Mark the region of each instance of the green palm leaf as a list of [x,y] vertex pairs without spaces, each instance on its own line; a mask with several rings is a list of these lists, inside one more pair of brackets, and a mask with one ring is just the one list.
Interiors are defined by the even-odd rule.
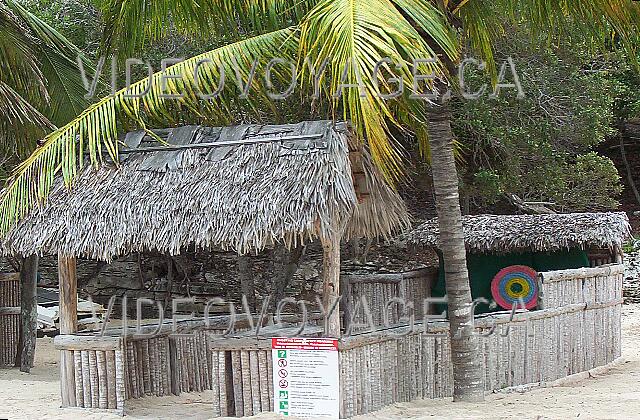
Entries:
[[[251,65],[255,59],[265,63],[265,57],[294,55],[297,45],[297,39],[293,27],[252,38],[202,54],[168,68],[165,73],[155,73],[151,81],[144,79],[89,107],[75,119],[46,137],[43,146],[38,149],[16,169],[1,197],[0,210],[0,232],[5,232],[31,208],[47,196],[55,175],[61,171],[65,183],[70,184],[83,162],[86,151],[93,165],[98,165],[102,160],[103,150],[116,162],[118,155],[118,124],[136,124],[144,128],[147,123],[157,122],[165,126],[172,121],[176,122],[175,108],[188,111],[192,116],[210,119],[215,118],[203,113],[214,110],[223,118],[234,102],[223,98],[238,97],[237,87],[231,81],[226,83],[216,106],[203,106],[199,93],[209,94],[216,90],[222,67],[228,76],[235,75],[237,70],[244,84],[249,78]],[[254,106],[267,103],[267,95],[256,94],[246,100]],[[200,66],[198,84],[195,80],[194,71],[198,63],[209,59],[209,64]],[[169,76],[183,75],[181,80],[172,79],[166,82],[164,92],[161,78]],[[185,94],[180,100],[162,98],[163,94]],[[256,79],[256,92],[264,92],[260,85]],[[140,97],[132,97],[133,94],[145,94]],[[234,60],[241,61],[236,68]]]
[[167,18],[171,15],[173,25],[184,32],[191,33],[209,33],[210,28],[208,15],[212,12],[207,2],[198,2],[194,0],[105,0],[100,2],[104,20],[104,28],[102,42],[103,53],[107,54],[117,48],[122,54],[129,54],[141,49],[149,42],[165,37],[170,26]]
[[[413,59],[427,59],[439,56],[401,12],[406,12],[421,28],[428,29],[432,40],[446,55],[446,59],[457,60],[457,40],[440,11],[429,3],[423,1],[419,8],[404,0],[371,0],[367,1],[345,0],[325,0],[312,9],[301,25],[301,57],[310,56],[315,68],[319,68],[325,60],[331,61],[331,82],[327,95],[331,96],[337,93],[341,84],[360,84],[362,89],[351,88],[342,92],[342,96],[334,100],[335,106],[341,108],[342,118],[352,121],[360,137],[367,140],[374,160],[390,180],[396,179],[401,173],[401,152],[389,135],[390,130],[389,123],[401,127],[397,117],[396,108],[407,112],[407,106],[400,101],[394,104],[381,98],[377,84],[388,92],[390,88],[383,75],[379,73],[377,79],[372,77],[376,64],[383,58],[388,57],[394,62],[402,65],[400,70],[392,69],[405,80],[405,87],[410,91],[414,80],[413,70]],[[441,62],[421,65],[421,74],[442,72]],[[345,74],[345,63],[353,63],[347,69]]]
[[215,21],[226,22],[225,29],[239,34],[244,31],[254,31],[261,32],[279,29],[299,22],[318,1],[312,0],[210,0],[211,6],[214,12]]
[[142,50],[149,42],[157,41],[165,37],[173,30],[193,37],[211,39],[212,36],[225,36],[231,33],[238,37],[274,31],[288,27],[298,22],[317,1],[307,0],[122,0],[101,0],[101,6],[105,22],[101,46],[103,54],[108,54],[116,50],[121,56],[130,55]]
[[35,147],[35,139],[42,137],[49,130],[55,128],[52,123],[17,92],[8,85],[0,80],[0,113],[3,117],[0,121],[0,155],[7,157],[13,155],[17,155],[23,157]]
[[46,23],[27,10],[20,4],[13,0],[5,0],[8,7],[22,23],[28,33],[32,33],[34,40],[30,47],[37,56],[39,69],[45,81],[50,100],[44,104],[38,105],[42,112],[48,116],[52,122],[58,125],[67,123],[85,109],[89,103],[84,97],[85,93],[83,81],[77,67],[77,57],[81,58],[90,76],[93,70],[89,61],[77,47],[62,35]]
[[[124,44],[123,52],[165,35],[168,23],[185,32],[203,31],[209,35],[231,30],[240,35],[291,24],[284,29],[247,39],[193,58],[167,70],[167,74],[186,74],[182,79],[168,81],[167,93],[185,92],[180,100],[166,100],[160,96],[159,73],[153,76],[153,88],[142,98],[130,98],[122,91],[91,106],[70,123],[48,136],[44,145],[19,167],[11,179],[0,203],[0,231],[4,232],[34,205],[46,197],[55,174],[61,170],[66,183],[70,183],[87,150],[93,164],[99,164],[104,149],[115,160],[118,148],[116,139],[120,128],[150,124],[166,125],[177,123],[183,118],[228,122],[239,108],[245,113],[247,105],[257,112],[273,106],[264,95],[252,95],[248,101],[236,101],[238,91],[226,85],[217,100],[206,102],[198,100],[193,72],[196,63],[203,58],[210,58],[213,64],[202,68],[201,80],[204,91],[215,91],[221,65],[227,75],[235,75],[233,59],[241,60],[239,76],[246,81],[253,60],[265,61],[267,57],[297,58],[306,89],[311,85],[312,77],[303,61],[307,56],[317,70],[325,60],[332,61],[328,72],[331,79],[321,100],[332,105],[334,114],[352,121],[360,138],[368,142],[374,159],[391,180],[401,173],[402,152],[389,134],[395,128],[409,128],[424,140],[428,101],[407,98],[415,79],[411,69],[412,59],[438,56],[439,62],[421,65],[418,72],[425,74],[432,71],[441,74],[458,61],[460,47],[465,40],[489,62],[493,61],[492,41],[502,29],[496,11],[517,21],[527,21],[536,31],[561,30],[568,25],[581,25],[589,36],[603,40],[615,34],[616,40],[632,51],[636,46],[640,13],[631,0],[504,0],[420,1],[400,0],[202,0],[103,0],[106,13],[105,45]],[[388,91],[393,89],[381,73],[375,78],[370,77],[377,62],[384,57],[389,57],[402,68],[386,68],[404,79],[407,93],[391,102],[380,99],[378,89]],[[134,84],[130,93],[144,93],[150,85],[146,80]],[[333,97],[342,83],[361,85],[361,89],[347,88],[339,98]],[[344,64],[352,62],[343,75]],[[254,92],[265,86],[259,83]]]
[[38,66],[37,53],[34,47],[37,40],[29,35],[28,29],[5,3],[0,2],[0,79],[5,83],[21,94],[41,98],[39,103],[46,103],[48,96],[44,87],[45,83],[44,77]]
[[503,24],[504,18],[501,14],[497,13],[497,8],[492,2],[468,0],[458,6],[457,13],[460,18],[464,23],[463,25],[464,37],[469,43],[472,51],[479,55],[487,64],[487,72],[491,75],[494,82],[496,81],[497,74],[493,48],[493,42],[503,31]]
[[548,39],[561,39],[565,31],[570,28],[580,29],[596,48],[610,48],[612,39],[617,39],[622,47],[630,52],[629,56],[635,58],[640,39],[640,5],[632,0],[592,0],[586,1],[564,0],[503,0],[499,1],[479,0],[466,0],[459,3],[455,10],[456,15],[460,18],[465,35],[474,51],[480,54],[489,63],[488,70],[495,75],[495,67],[492,44],[496,36],[502,32],[502,25],[505,20],[511,20],[516,23],[523,23],[529,26],[535,36],[542,36]]

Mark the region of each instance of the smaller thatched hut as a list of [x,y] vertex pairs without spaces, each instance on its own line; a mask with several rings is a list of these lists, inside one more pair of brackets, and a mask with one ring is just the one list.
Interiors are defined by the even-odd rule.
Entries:
[[[630,226],[626,213],[587,213],[524,215],[489,215],[469,216],[463,217],[463,224],[468,265],[473,297],[486,299],[490,301],[496,297],[491,283],[504,273],[505,280],[521,274],[526,277],[526,272],[507,273],[509,267],[530,268],[529,273],[597,266],[621,261],[622,255],[621,247],[630,234]],[[418,246],[431,247],[438,250],[439,232],[437,219],[433,219],[421,225],[408,234],[408,243]],[[443,296],[445,292],[444,265],[442,254],[438,251],[440,258],[439,280],[432,291],[433,296]],[[488,305],[478,305],[477,312],[485,312],[489,310]]]

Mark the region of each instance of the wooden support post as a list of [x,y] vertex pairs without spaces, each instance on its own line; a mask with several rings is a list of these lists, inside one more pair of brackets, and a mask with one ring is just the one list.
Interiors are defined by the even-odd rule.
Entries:
[[21,293],[21,346],[20,371],[29,373],[34,363],[35,352],[37,333],[37,279],[38,263],[39,259],[37,255],[33,255],[24,259],[20,273]]
[[[77,330],[77,292],[76,261],[75,257],[67,257],[59,254],[58,260],[59,296],[59,322],[61,334],[74,334]],[[61,387],[62,407],[77,406],[75,395],[75,380],[73,352],[62,349],[60,362],[61,376]],[[97,407],[97,399],[95,405],[92,397],[91,407]],[[88,401],[84,401],[86,406]]]
[[59,310],[60,334],[72,334],[77,332],[77,289],[76,266],[76,261],[75,257],[68,257],[59,255],[58,260],[59,294]]
[[615,246],[614,249],[614,259],[615,263],[620,264],[624,263],[623,262],[623,251],[619,246]]
[[[334,230],[321,238],[323,249],[323,305],[328,313],[331,309],[340,296],[340,245],[341,235],[338,229],[334,227]],[[340,337],[340,314],[339,307],[336,305],[335,309],[331,312],[325,325],[325,332],[327,336],[336,337]]]
[[538,275],[537,278],[538,294],[537,309],[541,310],[545,309],[545,296],[543,284],[544,284],[543,277],[540,275]]
[[240,281],[241,289],[243,295],[246,296],[248,306],[252,313],[255,313],[256,309],[256,300],[254,279],[252,269],[251,257],[247,255],[238,255],[237,260],[237,270]]
[[342,298],[340,302],[340,306],[342,313],[342,324],[345,332],[348,336],[351,327],[353,303],[353,299],[351,283],[351,278],[348,276],[344,276],[340,278],[340,291],[342,295]]

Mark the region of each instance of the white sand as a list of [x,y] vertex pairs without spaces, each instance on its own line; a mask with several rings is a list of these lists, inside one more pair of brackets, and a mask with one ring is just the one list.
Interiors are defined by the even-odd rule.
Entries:
[[[420,400],[390,406],[378,412],[359,417],[359,419],[449,418],[462,419],[502,419],[511,418],[534,419],[564,419],[575,418],[598,419],[623,419],[640,418],[640,304],[623,306],[623,360],[607,371],[588,378],[568,381],[559,386],[534,388],[526,392],[499,393],[487,395],[486,402],[481,404],[453,403],[449,399],[433,400]],[[54,350],[51,338],[38,339],[36,367],[29,376],[14,369],[0,371],[0,418],[33,419],[120,419],[115,415],[95,410],[59,409],[59,388],[58,353]],[[162,419],[185,418],[209,418],[210,397],[206,392],[187,394],[177,397],[150,397],[128,401],[126,413],[129,419],[147,418]],[[265,413],[252,418],[267,420],[280,418],[272,413]]]

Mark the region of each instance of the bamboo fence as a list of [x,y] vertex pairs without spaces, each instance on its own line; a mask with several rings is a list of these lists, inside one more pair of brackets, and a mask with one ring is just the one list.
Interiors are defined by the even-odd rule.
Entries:
[[271,339],[257,338],[220,338],[210,337],[209,344],[209,350],[212,362],[211,379],[213,394],[213,416],[234,416],[239,417],[255,415],[259,413],[273,411],[273,397]]
[[[247,332],[229,336],[221,336],[222,329],[206,329],[202,324],[194,323],[177,333],[162,331],[155,335],[114,337],[58,336],[55,344],[63,352],[63,359],[74,363],[61,363],[63,405],[124,410],[125,400],[150,395],[160,396],[188,392],[212,390],[212,416],[247,416],[273,410],[272,360],[271,355],[270,326],[263,337],[252,336]],[[482,355],[485,367],[485,389],[490,390],[551,381],[607,364],[619,357],[621,352],[621,314],[623,266],[607,265],[601,267],[541,273],[539,277],[541,310],[495,313],[476,318],[475,324],[482,341]],[[390,404],[421,398],[439,398],[452,396],[453,380],[447,322],[415,323],[413,328],[401,326],[372,333],[363,333],[343,338],[339,344],[340,413],[343,418],[369,413]],[[313,333],[317,334],[320,327],[313,327]]]
[[125,358],[123,352],[122,340],[118,337],[98,337],[65,335],[56,337],[55,343],[57,348],[61,350],[61,395],[63,407],[75,407],[109,409],[123,411],[126,396],[125,383]]
[[[490,390],[551,381],[610,363],[621,355],[620,327],[622,266],[616,265],[585,269],[543,273],[540,278],[542,295],[546,304],[542,310],[512,314],[506,312],[493,314],[476,319],[477,332],[482,335],[482,355],[485,367],[485,389]],[[340,374],[341,417],[346,418],[371,412],[391,404],[421,398],[451,397],[453,388],[453,378],[447,322],[416,325],[413,331],[404,326],[382,332],[356,335],[342,340],[339,347]],[[268,340],[244,338],[210,340],[210,351],[219,362],[212,368],[213,416],[248,416],[272,407],[272,388],[264,395],[263,377],[270,384],[271,354]],[[259,364],[252,364],[252,354]]]
[[[214,325],[207,328],[202,320],[196,321],[191,320],[181,323],[175,333],[170,324],[143,327],[140,331],[114,329],[104,336],[86,335],[60,335],[55,338],[55,345],[61,352],[61,394],[63,406],[115,410],[124,414],[125,400],[150,396],[178,395],[183,392],[199,392],[212,389],[212,356],[207,347],[208,335],[221,336],[226,328],[227,317],[216,317]],[[246,331],[244,323],[240,322],[236,331]]]
[[174,361],[170,366],[172,381],[172,393],[178,395],[182,392],[199,392],[212,389],[211,378],[212,365],[211,356],[208,352],[207,343],[207,339],[208,331],[197,330],[190,334],[178,335],[169,336],[170,360]]
[[[341,289],[343,293],[343,301],[341,307],[343,314],[343,326],[346,331],[353,325],[352,332],[356,332],[369,328],[365,304],[371,315],[371,321],[375,326],[392,325],[399,323],[403,317],[413,316],[417,319],[422,319],[425,314],[424,299],[431,297],[431,289],[437,280],[437,269],[429,268],[424,268],[403,273],[348,275],[341,276]],[[404,307],[398,302],[393,302],[394,297],[413,306],[409,308]]]
[[20,314],[20,282],[19,273],[13,274],[0,274],[0,367],[12,367],[15,365],[18,349],[20,334],[20,325],[21,321]]
[[[534,311],[517,313],[513,316],[509,313],[496,313],[474,320],[477,330],[482,336],[482,349],[485,368],[485,389],[490,390],[551,381],[607,364],[621,356],[621,317],[623,265],[606,265],[601,267],[540,273],[540,292],[544,308]],[[406,335],[391,337],[390,333],[398,334],[403,331],[388,331],[384,334],[364,334],[343,340],[340,346],[341,417],[350,417],[374,411],[392,403],[409,401],[418,398],[451,397],[453,385],[447,322],[427,324],[420,324]]]

